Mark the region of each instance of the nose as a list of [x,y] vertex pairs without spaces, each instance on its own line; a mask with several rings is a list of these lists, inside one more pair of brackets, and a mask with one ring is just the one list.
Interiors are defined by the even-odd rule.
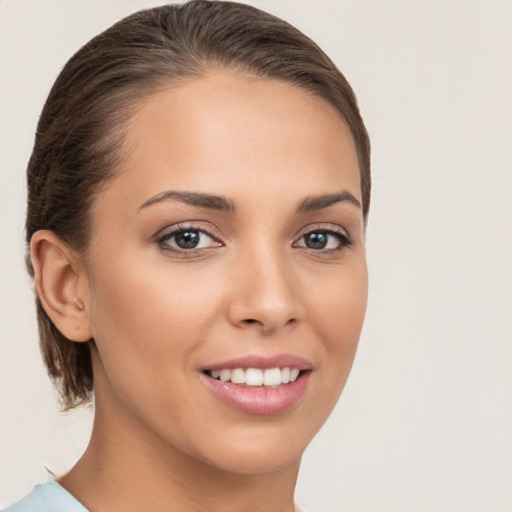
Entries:
[[228,309],[229,321],[238,328],[255,330],[265,335],[270,335],[298,323],[304,315],[304,309],[297,292],[298,284],[292,274],[290,263],[273,254],[267,253],[245,258],[236,265],[232,273],[233,280],[232,293]]

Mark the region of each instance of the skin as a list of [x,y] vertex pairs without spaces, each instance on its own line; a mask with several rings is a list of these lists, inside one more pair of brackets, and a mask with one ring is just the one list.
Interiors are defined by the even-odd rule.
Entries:
[[[297,212],[297,206],[307,198],[348,192],[361,203],[360,180],[355,146],[347,126],[333,106],[290,84],[220,70],[160,92],[142,102],[127,129],[127,156],[116,178],[104,187],[92,205],[92,243],[87,258],[75,254],[50,232],[38,232],[31,243],[38,291],[53,321],[66,336],[78,342],[94,337],[95,421],[91,442],[80,462],[59,481],[92,512],[144,510],[231,511],[292,511],[294,488],[303,451],[329,415],[343,389],[355,355],[366,306],[367,278],[362,210],[351,201],[343,200],[319,209]],[[297,405],[283,413],[265,416],[245,413],[223,404],[200,380],[201,367],[253,353],[267,356],[288,353],[308,359],[313,366],[306,392]],[[177,225],[210,232],[212,236],[202,235],[200,249],[186,252],[173,251],[175,240],[157,241]],[[235,207],[226,211],[186,203],[174,198],[159,200],[166,191],[190,192],[223,196]],[[352,243],[346,247],[331,233],[327,249],[308,248],[304,234],[334,229],[347,235]]]

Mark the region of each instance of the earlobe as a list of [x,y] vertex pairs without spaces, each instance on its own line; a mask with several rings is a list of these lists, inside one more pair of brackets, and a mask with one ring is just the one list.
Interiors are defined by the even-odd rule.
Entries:
[[78,342],[88,341],[92,336],[88,313],[85,303],[87,289],[84,272],[80,269],[69,246],[50,230],[38,230],[32,237],[30,245],[30,252],[34,273],[34,280],[38,296],[44,309],[56,327],[64,336],[70,340]]

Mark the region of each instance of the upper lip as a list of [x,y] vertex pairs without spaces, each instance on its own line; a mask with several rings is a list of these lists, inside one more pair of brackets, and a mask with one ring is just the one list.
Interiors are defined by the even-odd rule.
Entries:
[[210,371],[226,369],[247,368],[260,368],[258,369],[283,368],[287,367],[296,368],[300,370],[312,370],[313,367],[310,361],[304,358],[290,354],[280,354],[273,356],[264,356],[255,354],[251,354],[226,361],[212,364],[204,367],[203,371]]

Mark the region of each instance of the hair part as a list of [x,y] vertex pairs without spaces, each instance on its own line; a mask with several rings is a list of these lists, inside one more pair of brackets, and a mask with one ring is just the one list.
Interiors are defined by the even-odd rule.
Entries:
[[[96,194],[116,173],[128,151],[123,145],[126,129],[137,105],[146,97],[181,80],[202,76],[212,69],[230,69],[264,78],[282,80],[304,89],[334,106],[350,128],[358,155],[361,183],[363,218],[367,219],[370,200],[370,141],[358,109],[356,98],[348,82],[335,65],[313,41],[285,21],[248,5],[232,2],[193,0],[187,3],[167,5],[138,12],[120,21],[84,45],[66,64],[51,90],[39,120],[33,152],[28,165],[28,205],[26,223],[27,247],[34,233],[41,229],[51,230],[76,251],[86,256],[90,235],[90,208]],[[93,379],[90,342],[73,343],[59,332],[36,297],[40,344],[46,367],[59,392],[64,408],[68,409],[92,399]],[[29,275],[35,276],[28,256],[26,260]]]

